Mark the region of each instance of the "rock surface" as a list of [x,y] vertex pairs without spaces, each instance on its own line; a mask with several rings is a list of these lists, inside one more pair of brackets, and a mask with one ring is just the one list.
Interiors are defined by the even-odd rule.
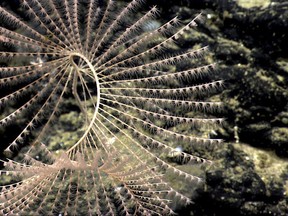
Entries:
[[[287,50],[288,44],[287,30],[288,22],[288,0],[260,1],[220,1],[204,0],[184,1],[161,1],[156,4],[160,4],[164,17],[168,19],[177,15],[185,20],[201,11],[207,19],[196,30],[185,36],[186,42],[182,45],[186,48],[195,44],[209,45],[214,55],[214,61],[218,62],[218,72],[214,77],[225,79],[226,87],[221,97],[226,106],[225,114],[227,118],[227,126],[217,132],[229,143],[218,149],[215,167],[206,171],[206,184],[198,189],[193,200],[194,204],[178,211],[179,215],[288,215],[288,82],[288,54]],[[232,143],[236,141],[245,144]]]

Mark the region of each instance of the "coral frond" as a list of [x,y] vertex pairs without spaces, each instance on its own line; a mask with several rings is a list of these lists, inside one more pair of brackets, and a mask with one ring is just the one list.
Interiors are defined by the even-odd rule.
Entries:
[[222,103],[204,99],[223,90],[223,80],[206,79],[216,66],[204,58],[209,50],[207,46],[175,51],[178,41],[201,21],[201,13],[187,24],[182,26],[177,17],[162,25],[156,20],[159,15],[157,7],[151,7],[145,11],[146,4],[144,0],[132,0],[127,3],[111,0],[100,1],[96,0],[81,1],[77,0],[21,0],[21,13],[17,14],[0,6],[0,61],[5,63],[0,68],[0,107],[3,112],[0,119],[0,127],[7,131],[17,125],[5,147],[7,157],[19,152],[20,162],[9,159],[1,160],[4,166],[0,178],[10,176],[14,181],[0,186],[0,215],[174,215],[173,202],[187,204],[191,202],[189,195],[173,184],[171,178],[178,178],[186,184],[197,184],[203,180],[200,176],[196,176],[189,167],[212,164],[211,159],[199,156],[192,151],[196,147],[204,148],[218,145],[223,140],[210,137],[209,132],[222,125],[223,119],[219,117],[214,117],[213,113],[221,111]]

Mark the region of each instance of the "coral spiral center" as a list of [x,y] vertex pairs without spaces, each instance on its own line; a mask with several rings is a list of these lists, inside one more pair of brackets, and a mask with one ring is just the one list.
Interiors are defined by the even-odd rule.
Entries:
[[[93,126],[96,119],[100,103],[100,86],[98,77],[95,69],[92,63],[83,54],[76,52],[70,54],[70,63],[71,63],[74,70],[73,89],[74,94],[75,98],[79,103],[80,109],[83,110],[83,114],[87,116],[85,109],[81,109],[82,107],[79,97],[76,92],[78,77],[82,77],[81,73],[86,73],[93,77],[93,82],[95,83],[96,95],[96,100],[94,104],[94,108],[93,115],[89,118],[89,122],[84,134],[82,136],[74,146],[75,147],[79,145],[85,138],[90,131],[90,130]],[[88,66],[88,70],[82,68],[81,64],[81,60],[83,62],[85,66]],[[73,148],[69,150],[69,151],[73,149]]]

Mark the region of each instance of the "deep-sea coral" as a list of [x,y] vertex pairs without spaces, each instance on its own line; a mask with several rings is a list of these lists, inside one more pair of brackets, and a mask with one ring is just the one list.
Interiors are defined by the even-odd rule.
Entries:
[[[172,164],[167,156],[175,158],[182,164],[194,163],[210,163],[210,161],[191,154],[177,147],[184,143],[195,145],[214,145],[222,140],[199,136],[188,131],[180,131],[180,125],[187,125],[196,129],[220,125],[223,119],[210,117],[207,113],[221,108],[221,102],[208,102],[200,99],[208,93],[222,87],[222,81],[203,82],[203,78],[213,69],[214,64],[192,66],[189,62],[193,59],[201,58],[207,52],[207,47],[190,50],[182,50],[177,53],[173,52],[171,48],[185,33],[195,26],[200,15],[182,27],[177,17],[163,25],[157,26],[154,21],[159,12],[155,6],[141,15],[136,11],[142,11],[144,0],[134,0],[124,6],[113,0],[102,1],[92,0],[21,0],[22,8],[20,14],[15,14],[0,6],[0,42],[3,48],[0,54],[0,58],[6,65],[0,68],[0,86],[4,93],[0,99],[1,106],[9,106],[0,121],[0,125],[4,128],[20,119],[26,119],[19,125],[21,129],[6,148],[7,153],[14,152],[24,146],[30,145],[21,162],[8,159],[4,162],[5,169],[0,173],[13,176],[13,183],[1,186],[0,199],[0,213],[6,215],[23,214],[56,215],[99,215],[128,214],[159,215],[174,213],[169,204],[173,198],[189,203],[190,199],[175,189],[169,182],[167,174],[171,171],[187,182],[201,179]],[[63,108],[67,100],[71,101],[79,112],[77,138],[72,145],[62,150],[57,154],[49,150],[49,139],[57,134],[61,140],[61,134],[52,132],[64,130],[56,119],[68,110]],[[187,64],[188,68],[179,71],[179,64]],[[185,114],[193,111],[194,117]]]

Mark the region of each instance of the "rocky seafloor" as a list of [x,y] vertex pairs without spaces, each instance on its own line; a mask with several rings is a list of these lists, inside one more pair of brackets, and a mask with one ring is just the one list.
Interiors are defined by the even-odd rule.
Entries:
[[[195,31],[186,36],[185,46],[196,43],[209,46],[214,54],[214,59],[218,64],[218,72],[215,77],[225,79],[225,89],[220,96],[225,105],[224,115],[226,119],[226,125],[216,132],[227,141],[213,153],[216,166],[206,171],[206,183],[198,188],[193,194],[194,203],[178,211],[179,215],[288,215],[288,64],[288,1],[283,0],[267,1],[240,1],[184,0],[177,3],[170,1],[158,1],[164,15],[167,19],[177,15],[183,19],[187,19],[201,10],[206,19]],[[167,2],[171,2],[170,6]]]

